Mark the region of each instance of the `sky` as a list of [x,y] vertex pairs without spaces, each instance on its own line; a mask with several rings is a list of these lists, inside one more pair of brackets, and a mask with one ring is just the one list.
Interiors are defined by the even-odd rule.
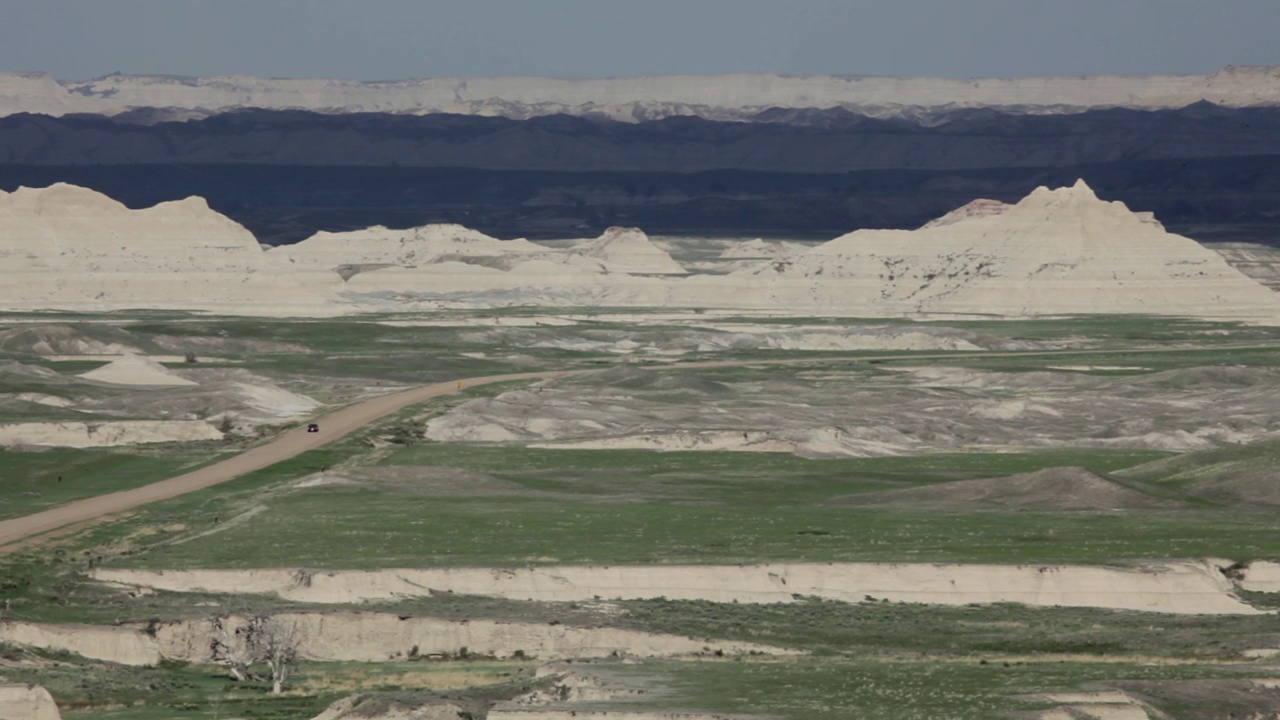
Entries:
[[0,0],[0,72],[44,71],[62,80],[88,79],[108,74],[242,75],[380,80],[450,76],[473,77],[503,75],[577,77],[763,72],[795,74],[974,77],[1121,74],[1205,74],[1227,65],[1280,65],[1280,0]]

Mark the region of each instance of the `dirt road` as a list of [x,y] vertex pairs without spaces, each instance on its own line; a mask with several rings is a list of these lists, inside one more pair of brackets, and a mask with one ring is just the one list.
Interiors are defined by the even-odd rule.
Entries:
[[[432,398],[453,394],[464,388],[509,381],[557,378],[597,371],[598,367],[578,370],[529,372],[460,379],[420,387],[371,399],[319,418],[320,433],[307,433],[305,427],[299,427],[270,442],[198,470],[138,488],[80,500],[42,512],[0,522],[0,554],[13,550],[17,541],[67,526],[216,485],[294,457],[304,452],[332,442],[376,420]],[[802,365],[820,363],[850,363],[919,360],[1065,356],[1102,354],[1115,355],[1188,352],[1191,348],[1136,348],[1101,351],[1097,349],[999,352],[991,353],[949,353],[850,357],[820,357],[746,361],[726,360],[681,363],[659,366],[660,369],[693,369],[761,365]],[[1222,345],[1207,349],[1280,349],[1276,344]]]
[[41,512],[0,522],[0,554],[17,541],[63,527],[209,487],[270,466],[332,442],[372,422],[414,404],[458,392],[464,388],[501,382],[559,377],[583,371],[546,371],[470,378],[429,385],[371,399],[319,418],[320,433],[308,433],[305,427],[296,428],[274,440],[222,461],[188,473],[141,487],[80,500]]

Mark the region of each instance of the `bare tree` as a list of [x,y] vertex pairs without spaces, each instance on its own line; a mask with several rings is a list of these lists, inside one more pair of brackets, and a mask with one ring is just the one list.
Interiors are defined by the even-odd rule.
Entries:
[[270,670],[273,694],[281,693],[285,682],[298,662],[301,637],[296,622],[264,614],[247,614],[243,616],[220,616],[213,619],[213,634],[210,642],[211,656],[214,661],[228,666],[231,676],[239,682],[257,677],[252,674],[252,665],[265,661]]
[[272,694],[281,694],[285,680],[298,661],[300,636],[296,622],[284,620],[278,617],[271,617],[263,624],[260,635],[260,642],[263,656],[270,669],[272,678]]

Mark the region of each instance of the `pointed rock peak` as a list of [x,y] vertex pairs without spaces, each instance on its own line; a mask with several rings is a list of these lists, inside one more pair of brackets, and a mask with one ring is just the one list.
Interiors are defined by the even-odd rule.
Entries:
[[1043,186],[1038,187],[1016,205],[1021,206],[1028,205],[1041,207],[1046,206],[1063,206],[1083,203],[1087,204],[1110,205],[1115,204],[1101,200],[1090,186],[1082,179],[1078,179],[1072,186],[1053,189]]
[[641,229],[633,227],[610,227],[597,238],[575,246],[572,252],[602,260],[616,269],[632,272],[659,274],[683,274],[687,271],[666,252],[653,243]]
[[632,227],[613,226],[606,229],[602,234],[599,239],[606,241],[628,239],[643,239],[647,241],[648,237],[640,228]]

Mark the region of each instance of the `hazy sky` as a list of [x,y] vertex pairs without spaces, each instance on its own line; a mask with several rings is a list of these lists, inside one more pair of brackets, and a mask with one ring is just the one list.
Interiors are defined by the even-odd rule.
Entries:
[[413,77],[515,75],[588,76],[745,72],[963,76],[1206,73],[1225,65],[1280,64],[1280,0],[236,0],[0,0],[0,72],[47,71],[61,79],[86,79],[110,73],[397,79]]

